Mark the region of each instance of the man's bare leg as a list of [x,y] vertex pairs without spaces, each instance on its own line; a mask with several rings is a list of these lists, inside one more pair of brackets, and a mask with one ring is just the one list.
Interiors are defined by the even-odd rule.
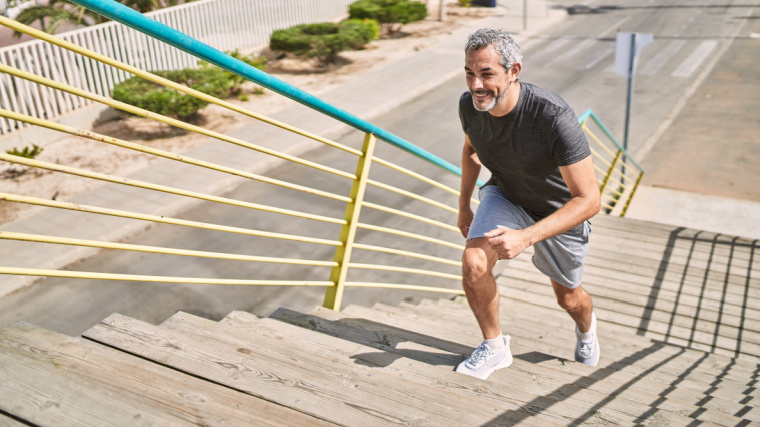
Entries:
[[475,238],[467,241],[463,257],[463,287],[470,307],[480,327],[485,339],[492,339],[498,337],[501,332],[499,321],[499,293],[492,270],[497,260],[497,255],[488,244],[486,238]]
[[568,312],[575,322],[580,332],[584,333],[588,332],[591,326],[593,307],[592,299],[588,293],[580,286],[574,289],[570,289],[560,284],[554,280],[550,279],[558,304]]

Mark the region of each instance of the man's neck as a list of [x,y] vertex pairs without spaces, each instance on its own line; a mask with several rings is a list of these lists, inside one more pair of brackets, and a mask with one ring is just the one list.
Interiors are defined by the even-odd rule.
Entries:
[[493,116],[498,117],[502,117],[510,113],[515,107],[519,99],[521,88],[521,83],[518,81],[514,81],[516,82],[510,84],[507,95],[502,101],[499,106],[498,104],[492,109],[488,112]]

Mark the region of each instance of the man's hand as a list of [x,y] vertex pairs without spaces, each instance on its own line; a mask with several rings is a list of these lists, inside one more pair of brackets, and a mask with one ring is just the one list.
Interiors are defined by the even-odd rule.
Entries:
[[529,238],[525,230],[515,230],[504,227],[500,227],[483,234],[488,239],[488,243],[497,254],[499,259],[512,259],[517,256],[531,244]]
[[459,208],[459,212],[457,222],[457,226],[464,237],[467,238],[471,224],[473,220],[474,216],[472,209],[468,205],[468,207]]

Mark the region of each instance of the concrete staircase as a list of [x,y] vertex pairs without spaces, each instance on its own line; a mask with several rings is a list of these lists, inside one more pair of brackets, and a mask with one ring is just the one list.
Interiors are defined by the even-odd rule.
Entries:
[[307,314],[281,308],[266,319],[238,311],[217,322],[180,312],[156,326],[114,313],[76,339],[20,322],[0,330],[0,426],[135,425],[273,426],[382,425],[436,426],[579,425],[760,425],[758,380],[760,376],[760,269],[755,252],[759,242],[619,218],[600,217],[593,220],[594,234],[583,286],[594,296],[602,350],[600,366],[593,368],[572,361],[573,327],[566,314],[557,307],[546,279],[534,269],[527,254],[509,262],[499,278],[503,330],[511,335],[514,364],[483,381],[454,373],[453,368],[481,342],[479,331],[464,298],[423,300],[418,304],[348,306],[341,313],[319,308]]

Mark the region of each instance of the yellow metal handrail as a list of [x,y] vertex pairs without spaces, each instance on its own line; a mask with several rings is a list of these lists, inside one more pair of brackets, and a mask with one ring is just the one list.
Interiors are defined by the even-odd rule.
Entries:
[[[459,269],[462,262],[457,258],[464,245],[419,232],[420,226],[414,226],[415,232],[360,221],[362,206],[449,233],[449,238],[462,241],[453,215],[446,222],[363,200],[368,185],[408,199],[418,201],[451,214],[458,212],[457,208],[433,198],[370,178],[371,164],[376,163],[426,184],[431,188],[458,196],[458,191],[424,175],[374,156],[375,136],[366,133],[361,149],[356,149],[296,128],[167,80],[17,23],[0,18],[0,23],[79,54],[181,92],[322,143],[357,156],[358,161],[355,172],[347,172],[281,152],[129,105],[79,89],[72,86],[0,63],[0,73],[94,101],[114,108],[287,161],[338,177],[353,180],[350,194],[345,196],[158,149],[0,108],[0,117],[6,118],[175,161],[321,197],[346,204],[343,219],[230,198],[93,171],[66,165],[2,154],[0,160],[25,166],[156,192],[208,201],[270,214],[283,215],[335,225],[340,231],[337,239],[330,239],[189,220],[167,216],[60,201],[0,192],[0,200],[74,211],[237,234],[255,237],[335,247],[333,260],[304,259],[170,248],[103,241],[81,238],[0,231],[0,240],[118,250],[166,255],[250,262],[273,263],[331,268],[327,281],[271,279],[263,280],[181,277],[57,270],[0,266],[0,274],[109,280],[244,285],[286,285],[325,286],[324,306],[337,310],[341,305],[345,287],[380,287],[464,294],[456,282],[461,281],[461,275],[433,269],[352,261],[353,248],[366,253],[386,253],[401,261],[411,260],[441,264]],[[349,280],[350,271],[376,271],[453,280],[453,287],[429,286],[356,280]],[[454,259],[381,245],[357,242],[359,233],[364,238],[387,235],[411,239],[458,252]]]

